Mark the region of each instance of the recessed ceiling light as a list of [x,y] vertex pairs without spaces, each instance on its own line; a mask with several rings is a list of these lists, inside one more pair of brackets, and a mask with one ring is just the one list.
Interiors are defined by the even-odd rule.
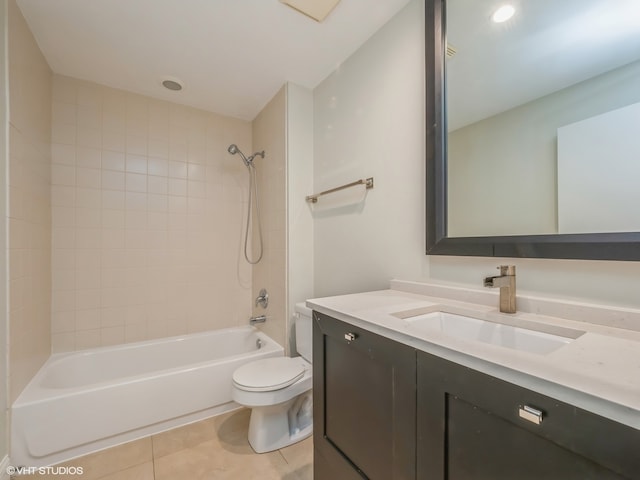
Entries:
[[183,88],[182,84],[178,81],[174,79],[166,79],[162,81],[162,85],[166,88],[173,91],[179,91]]
[[515,12],[515,8],[511,5],[503,5],[495,11],[492,17],[493,22],[497,23],[501,23],[507,21],[513,16]]
[[279,0],[283,3],[303,14],[319,22],[322,22],[341,0]]

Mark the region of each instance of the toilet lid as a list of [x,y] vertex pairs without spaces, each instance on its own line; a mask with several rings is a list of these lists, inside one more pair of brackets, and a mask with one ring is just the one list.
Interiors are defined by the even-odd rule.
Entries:
[[304,374],[305,369],[302,363],[293,358],[287,357],[278,357],[259,360],[246,364],[236,369],[233,375],[233,381],[240,389],[248,391],[270,391],[284,388],[294,383],[301,378]]

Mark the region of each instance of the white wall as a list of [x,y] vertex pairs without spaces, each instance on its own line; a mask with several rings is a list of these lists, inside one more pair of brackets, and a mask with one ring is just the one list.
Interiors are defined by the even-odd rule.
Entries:
[[[640,91],[637,87],[637,79],[640,74],[640,61],[625,66],[587,80],[450,133],[448,142],[449,231],[452,236],[466,236],[516,234],[544,234],[557,232],[557,133],[560,127],[640,101]],[[574,184],[577,178],[582,179],[582,168],[571,179]],[[594,140],[606,144],[599,134]],[[563,194],[564,183],[558,193]]]
[[518,266],[518,291],[640,308],[640,262],[624,262],[424,256],[424,147],[423,20],[421,1],[414,0],[314,91],[315,149],[314,170],[316,190],[363,176],[376,176],[376,186],[369,194],[362,209],[355,212],[339,212],[315,217],[315,294],[319,296],[385,288],[390,278],[456,283],[481,288],[483,276],[494,273],[497,265],[507,262]]
[[413,1],[314,90],[314,191],[323,191],[361,178],[374,177],[375,187],[368,191],[363,201],[338,208],[322,210],[323,196],[314,209],[314,243],[315,295],[320,296],[385,288],[392,277],[421,276],[424,254],[424,94],[424,58],[423,7],[421,1]]
[[313,190],[313,94],[310,90],[288,82],[287,87],[287,217],[288,230],[287,267],[289,335],[289,346],[293,345],[293,318],[295,304],[312,297],[314,293],[313,264],[314,251],[313,224],[311,209],[305,199]]
[[637,134],[640,121],[640,103],[636,103],[558,128],[558,233],[620,232],[640,231],[640,209],[628,208],[629,205],[640,205],[640,189],[637,182],[640,177],[640,138]]

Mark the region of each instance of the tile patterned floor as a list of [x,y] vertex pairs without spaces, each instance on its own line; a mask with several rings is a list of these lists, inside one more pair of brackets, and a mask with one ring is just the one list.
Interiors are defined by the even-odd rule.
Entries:
[[72,478],[84,480],[268,480],[312,480],[312,438],[277,451],[264,454],[255,454],[247,442],[247,434],[250,410],[242,409],[135,441],[76,459],[61,465],[83,467],[83,475],[22,476],[18,479],[51,479]]

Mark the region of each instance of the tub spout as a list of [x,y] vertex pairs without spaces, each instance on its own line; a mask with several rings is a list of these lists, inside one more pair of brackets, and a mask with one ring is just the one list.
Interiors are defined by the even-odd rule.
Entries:
[[250,325],[254,326],[255,325],[259,323],[265,323],[267,318],[266,315],[261,315],[259,316],[251,317],[249,321]]

